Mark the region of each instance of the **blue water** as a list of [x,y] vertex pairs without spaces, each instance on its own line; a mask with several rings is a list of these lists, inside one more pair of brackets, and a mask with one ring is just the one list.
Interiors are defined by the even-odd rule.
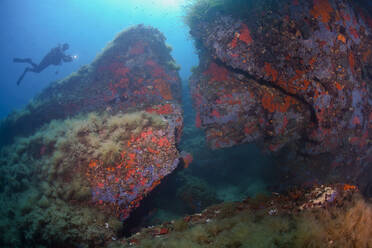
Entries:
[[[167,43],[173,47],[172,55],[181,67],[180,76],[184,79],[189,78],[191,66],[197,65],[198,61],[186,26],[182,21],[183,11],[182,6],[184,0],[62,0],[0,0],[0,14],[1,18],[0,27],[1,44],[0,49],[1,80],[0,103],[0,119],[4,119],[13,109],[19,109],[24,105],[51,82],[62,78],[79,69],[82,65],[89,64],[107,43],[113,39],[117,33],[130,26],[140,24],[150,25],[159,29],[167,39]],[[13,63],[12,58],[17,57],[30,57],[37,64],[49,50],[57,45],[66,42],[70,44],[70,49],[65,53],[79,56],[76,61],[58,66],[50,66],[39,74],[33,73],[28,73],[19,87],[16,82],[26,65]]]

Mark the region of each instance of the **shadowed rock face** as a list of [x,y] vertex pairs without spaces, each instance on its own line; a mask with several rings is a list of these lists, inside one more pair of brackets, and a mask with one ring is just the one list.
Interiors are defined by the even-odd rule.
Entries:
[[330,0],[320,1],[316,0],[290,1],[260,1],[249,8],[243,18],[236,17],[233,13],[225,14],[212,9],[206,12],[209,17],[193,23],[191,31],[199,49],[200,65],[191,77],[191,88],[197,112],[196,124],[205,129],[208,140],[212,148],[226,147],[246,142],[258,141],[271,151],[278,151],[285,146],[289,148],[291,160],[295,159],[295,163],[303,165],[323,165],[328,169],[341,174],[349,180],[355,179],[365,166],[372,164],[372,150],[370,141],[372,134],[371,82],[372,48],[372,17],[358,5],[352,6],[348,1]]

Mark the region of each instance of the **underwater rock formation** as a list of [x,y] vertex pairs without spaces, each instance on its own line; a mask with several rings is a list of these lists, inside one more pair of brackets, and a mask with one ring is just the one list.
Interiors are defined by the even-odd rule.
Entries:
[[137,247],[259,247],[368,247],[372,245],[372,231],[369,227],[372,223],[372,205],[363,199],[355,186],[338,184],[336,185],[325,185],[304,189],[294,189],[284,194],[274,194],[270,196],[259,196],[255,198],[248,198],[241,202],[224,203],[212,206],[199,213],[159,225],[145,228],[128,238],[112,242],[108,247],[112,248]]
[[[111,42],[103,50],[90,65],[84,66],[77,72],[64,79],[53,83],[39,94],[23,110],[10,115],[6,120],[1,123],[0,130],[1,144],[10,143],[14,137],[30,134],[42,125],[54,119],[62,119],[87,112],[108,110],[113,113],[120,111],[127,112],[146,109],[154,105],[170,102],[180,103],[181,97],[181,84],[178,72],[178,67],[170,54],[172,48],[166,45],[164,35],[154,28],[138,25],[122,32]],[[170,106],[164,106],[158,110],[165,113],[172,112]]]
[[162,179],[176,168],[179,162],[180,154],[176,147],[181,135],[183,122],[182,111],[179,105],[181,85],[177,70],[170,55],[170,50],[165,46],[163,35],[156,29],[139,25],[122,32],[110,43],[91,65],[86,66],[65,79],[54,83],[40,94],[23,112],[9,116],[3,123],[2,133],[18,130],[17,137],[11,145],[3,146],[0,155],[1,215],[0,230],[3,234],[0,240],[0,245],[6,247],[18,247],[25,244],[38,244],[57,248],[61,243],[66,247],[101,247],[108,241],[114,239],[122,225],[121,221],[126,220],[133,209],[138,207],[142,199],[159,184]]
[[270,151],[277,152],[284,148],[298,169],[299,165],[307,167],[322,165],[351,181],[357,179],[364,167],[372,165],[372,101],[371,97],[372,77],[372,19],[369,13],[350,1],[337,0],[275,1],[209,1],[200,1],[191,8],[187,20],[199,52],[200,64],[194,71],[190,81],[195,107],[197,108],[196,125],[204,128],[211,148],[228,147],[237,144],[255,141],[261,143]]

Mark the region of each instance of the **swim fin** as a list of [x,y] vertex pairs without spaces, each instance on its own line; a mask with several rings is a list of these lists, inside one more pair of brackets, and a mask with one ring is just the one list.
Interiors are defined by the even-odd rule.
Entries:
[[16,63],[27,63],[31,60],[29,59],[25,59],[17,58],[13,58],[13,62]]
[[22,81],[24,77],[29,70],[29,68],[26,68],[22,74],[17,81],[17,85],[19,86],[21,81]]

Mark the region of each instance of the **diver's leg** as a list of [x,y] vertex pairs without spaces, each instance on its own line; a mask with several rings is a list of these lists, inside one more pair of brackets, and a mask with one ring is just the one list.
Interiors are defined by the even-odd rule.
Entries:
[[17,84],[18,86],[23,79],[27,72],[31,70],[29,69],[31,68],[27,67],[17,81]]
[[13,62],[16,63],[27,63],[32,59],[28,58],[24,59],[18,58],[13,58]]
[[32,68],[28,70],[35,73],[40,73],[43,69],[44,68],[40,67],[40,65],[36,65]]
[[20,59],[22,58],[14,58],[13,61],[15,63],[28,63],[34,67],[38,67],[36,66],[38,65],[33,62],[32,61],[30,58]]

